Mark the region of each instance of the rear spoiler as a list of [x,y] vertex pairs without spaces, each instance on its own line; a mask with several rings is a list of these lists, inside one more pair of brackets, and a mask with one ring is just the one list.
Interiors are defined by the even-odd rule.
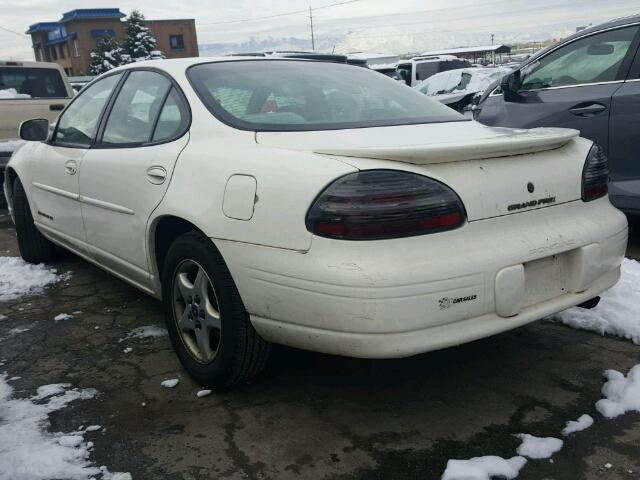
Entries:
[[394,147],[368,147],[320,148],[314,149],[314,153],[336,156],[391,160],[414,164],[432,164],[500,157],[532,153],[560,148],[579,135],[579,131],[573,129],[553,128],[536,128],[528,130],[522,129],[493,128],[494,131],[503,132],[503,136],[469,141],[464,139],[453,143],[441,143],[423,144]]

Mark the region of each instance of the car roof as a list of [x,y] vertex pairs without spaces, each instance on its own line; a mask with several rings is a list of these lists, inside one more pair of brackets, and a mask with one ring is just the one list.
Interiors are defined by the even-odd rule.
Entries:
[[523,65],[528,64],[550,50],[555,48],[559,45],[563,44],[575,39],[594,33],[612,28],[621,27],[633,24],[640,23],[640,14],[635,14],[633,15],[627,16],[614,19],[607,22],[590,27],[575,33],[537,52],[521,64]]
[[[222,62],[232,62],[261,61],[265,62],[278,61],[305,62],[317,63],[317,61],[305,58],[276,56],[213,56],[211,57],[196,57],[172,59],[161,59],[140,61],[114,68],[111,72],[122,71],[139,67],[154,68],[165,71],[170,74],[175,75],[179,75],[184,73],[186,69],[194,65]],[[321,62],[323,63],[342,64],[337,62]]]
[[0,59],[0,66],[4,67],[31,68],[42,68],[62,70],[62,67],[56,63],[52,62],[29,61],[15,60],[4,60]]

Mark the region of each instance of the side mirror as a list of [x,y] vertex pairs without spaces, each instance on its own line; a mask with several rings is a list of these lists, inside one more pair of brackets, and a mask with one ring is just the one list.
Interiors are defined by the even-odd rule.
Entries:
[[20,139],[28,141],[44,141],[48,138],[49,130],[49,120],[45,119],[33,119],[22,122],[20,125],[19,130]]
[[519,92],[521,85],[521,75],[520,70],[516,70],[503,78],[500,85],[503,93],[504,99],[507,102],[512,102],[517,101],[520,97]]

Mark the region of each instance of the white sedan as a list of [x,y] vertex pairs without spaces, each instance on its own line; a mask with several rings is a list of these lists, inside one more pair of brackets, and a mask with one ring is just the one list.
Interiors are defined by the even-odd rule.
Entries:
[[271,342],[338,355],[371,358],[402,357],[451,346],[512,329],[591,299],[617,282],[627,240],[626,217],[610,205],[607,195],[608,164],[604,151],[571,129],[512,130],[485,127],[382,75],[354,66],[301,60],[229,57],[217,59],[186,59],[136,63],[108,72],[84,88],[61,114],[54,129],[44,120],[32,120],[21,125],[21,137],[30,141],[10,160],[4,185],[17,231],[20,253],[27,262],[51,261],[58,244],[163,301],[171,341],[185,368],[198,382],[220,390],[255,375],[266,364]]

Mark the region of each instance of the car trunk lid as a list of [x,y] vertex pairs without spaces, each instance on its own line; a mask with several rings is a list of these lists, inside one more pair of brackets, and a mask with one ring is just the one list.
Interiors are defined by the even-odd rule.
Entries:
[[548,128],[541,128],[529,130],[486,127],[475,122],[457,122],[453,123],[310,132],[261,132],[256,135],[257,143],[274,147],[309,151],[338,159],[360,169],[386,168],[409,171],[434,178],[450,186],[460,197],[465,205],[468,221],[474,221],[554,206],[581,198],[581,172],[590,144],[587,140],[574,141],[579,134],[576,130]]

